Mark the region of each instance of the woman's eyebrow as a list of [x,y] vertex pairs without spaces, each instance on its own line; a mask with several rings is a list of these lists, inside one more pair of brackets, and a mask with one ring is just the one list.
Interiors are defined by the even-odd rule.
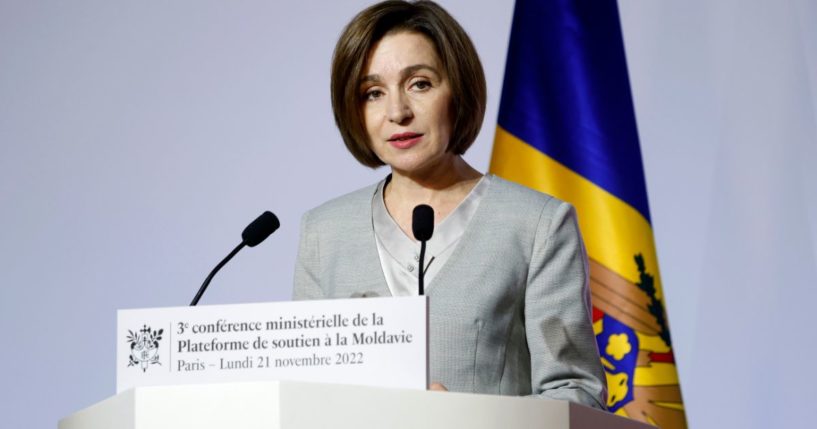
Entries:
[[368,83],[378,83],[382,82],[382,78],[377,74],[371,74],[373,75],[368,75],[361,78],[360,80],[360,84],[362,85]]
[[435,68],[429,65],[425,64],[417,64],[404,68],[401,73],[403,80],[409,76],[419,70],[423,70],[424,69],[430,71],[440,77],[439,71]]
[[[439,77],[440,75],[439,71],[435,68],[429,65],[425,64],[417,64],[404,68],[401,72],[401,79],[405,79],[412,74],[419,70],[428,70],[435,74]],[[369,83],[378,83],[382,82],[382,77],[377,74],[371,74],[361,78],[360,83],[361,85]]]

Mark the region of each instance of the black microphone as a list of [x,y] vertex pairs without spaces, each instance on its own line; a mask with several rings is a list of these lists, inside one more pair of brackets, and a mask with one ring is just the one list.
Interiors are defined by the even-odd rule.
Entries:
[[245,246],[253,247],[259,244],[280,227],[280,223],[277,217],[269,211],[265,211],[245,228],[242,233],[242,242],[221,261],[209,274],[193,299],[190,306],[195,306],[198,302],[210,283],[215,274],[241,250]]
[[434,210],[428,205],[422,204],[415,207],[413,211],[412,224],[412,231],[415,238],[421,242],[421,247],[419,259],[419,271],[418,275],[419,283],[418,291],[420,296],[424,296],[424,259],[426,246],[426,242],[432,237],[434,228]]

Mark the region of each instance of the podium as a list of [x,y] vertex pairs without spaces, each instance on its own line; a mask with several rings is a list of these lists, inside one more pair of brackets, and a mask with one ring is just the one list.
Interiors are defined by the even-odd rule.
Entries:
[[486,395],[283,381],[268,382],[207,384],[172,386],[141,387],[125,391],[67,417],[59,421],[59,429],[224,429],[316,429],[320,428],[347,429],[419,429],[466,428],[475,429],[502,428],[585,429],[594,428],[617,429],[646,429],[652,426],[584,406],[563,401],[534,398]]

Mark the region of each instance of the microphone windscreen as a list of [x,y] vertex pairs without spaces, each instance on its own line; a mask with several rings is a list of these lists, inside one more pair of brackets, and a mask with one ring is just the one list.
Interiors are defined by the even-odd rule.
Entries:
[[262,242],[270,235],[279,228],[280,224],[278,218],[272,213],[268,211],[265,211],[244,229],[242,236],[243,243],[250,247],[254,247]]
[[415,238],[419,241],[427,241],[432,237],[434,228],[434,209],[428,205],[423,204],[415,207],[413,211],[412,224],[412,231]]

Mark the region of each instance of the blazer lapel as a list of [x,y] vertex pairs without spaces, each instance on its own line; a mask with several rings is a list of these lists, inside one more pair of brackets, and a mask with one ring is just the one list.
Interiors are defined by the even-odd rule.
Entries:
[[372,218],[372,199],[378,186],[370,187],[371,192],[361,193],[360,201],[356,201],[351,205],[358,208],[347,224],[349,228],[343,234],[345,246],[351,257],[342,259],[351,263],[342,269],[348,274],[342,277],[349,281],[344,281],[343,291],[338,290],[338,297],[371,297],[376,296],[385,297],[392,296],[382,269],[377,247]]

